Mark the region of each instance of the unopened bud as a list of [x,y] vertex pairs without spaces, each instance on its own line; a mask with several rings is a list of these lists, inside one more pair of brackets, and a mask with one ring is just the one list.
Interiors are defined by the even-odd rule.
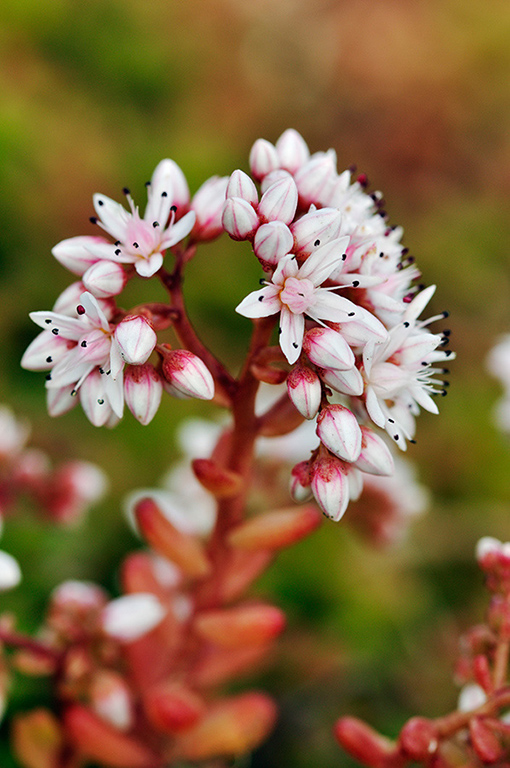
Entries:
[[327,206],[336,177],[336,154],[332,149],[327,152],[320,152],[315,154],[303,165],[296,171],[295,178],[302,206],[306,207],[313,203]]
[[163,391],[163,383],[160,375],[151,363],[146,363],[142,365],[128,366],[125,371],[124,380],[124,392],[126,404],[133,415],[143,425],[148,425],[155,415],[159,407]]
[[235,170],[231,175],[228,181],[226,192],[226,198],[240,198],[254,206],[258,205],[259,199],[257,189],[253,181],[246,173],[241,170]]
[[195,617],[194,627],[198,634],[205,639],[221,646],[235,648],[241,646],[265,643],[278,635],[283,631],[285,624],[285,616],[279,609],[268,605],[258,604],[256,605],[237,606],[233,608],[206,611],[199,614]]
[[247,550],[266,549],[277,550],[295,543],[313,531],[320,525],[321,516],[313,506],[304,506],[306,507],[284,509],[271,512],[255,517],[243,523],[231,532],[228,539],[230,546]]
[[276,220],[261,225],[257,230],[254,240],[254,251],[257,257],[264,266],[276,267],[282,257],[289,253],[293,246],[294,240],[289,228],[283,221]]
[[401,732],[398,741],[401,749],[407,757],[417,762],[426,762],[437,751],[438,745],[438,736],[437,729],[433,722],[422,717],[414,717],[406,723]]
[[335,404],[322,409],[317,419],[317,434],[321,441],[330,451],[343,460],[350,462],[356,461],[360,454],[362,437],[360,427],[355,416],[349,408]]
[[345,512],[349,502],[349,487],[347,477],[340,462],[333,458],[324,457],[313,463],[311,473],[312,479],[311,486],[313,494],[318,504],[326,516],[335,521],[339,521]]
[[154,686],[145,693],[143,703],[148,718],[156,729],[165,733],[179,733],[185,731],[194,725],[205,712],[205,704],[201,697],[188,687],[181,683],[174,681],[165,681]]
[[142,533],[148,544],[160,554],[174,562],[188,576],[198,578],[206,575],[209,570],[209,563],[202,545],[198,539],[179,530],[163,515],[154,501],[148,497],[137,503],[135,509],[136,519]]
[[276,708],[272,700],[262,693],[249,692],[240,695],[215,702],[201,720],[177,740],[175,748],[178,757],[190,760],[202,760],[223,756],[239,756],[251,751],[265,739],[272,728],[276,718]]
[[290,224],[294,217],[297,206],[297,189],[293,178],[289,173],[272,184],[262,196],[258,208],[258,213],[262,222],[277,221],[281,221],[285,224]]
[[293,129],[287,129],[279,138],[275,145],[280,166],[291,173],[295,173],[300,167],[306,163],[309,158],[309,150],[307,144],[299,133]]
[[265,365],[254,363],[250,367],[250,371],[256,379],[265,383],[273,385],[283,384],[287,377],[287,372],[283,369],[274,367],[270,365]]
[[63,718],[65,732],[82,753],[91,760],[116,768],[145,768],[152,765],[157,765],[159,760],[145,745],[133,738],[124,734],[81,705],[73,705],[65,711]]
[[160,601],[152,593],[138,593],[129,595],[125,595],[109,602],[104,608],[101,614],[101,623],[103,631],[108,635],[123,642],[130,642],[141,637],[156,627],[164,618],[166,611]]
[[259,225],[259,217],[250,203],[243,199],[238,197],[233,197],[226,200],[223,208],[222,219],[222,224],[226,232],[235,240],[241,241],[243,240],[252,239]]
[[217,499],[224,498],[229,498],[240,493],[244,484],[243,478],[238,474],[228,469],[223,467],[210,459],[195,459],[192,463],[192,467],[195,475],[204,488],[214,495]]
[[303,349],[309,357],[310,361],[321,368],[347,370],[353,367],[355,362],[355,358],[351,348],[340,333],[330,328],[323,328],[317,327],[308,331],[305,335],[303,341]]
[[291,471],[290,486],[290,492],[292,499],[298,503],[306,501],[311,498],[312,493],[310,485],[311,484],[310,465],[310,461],[303,461],[295,465]]
[[[171,204],[176,205],[178,216],[182,215],[183,210],[187,210],[189,204],[190,196],[189,189],[185,175],[179,166],[172,160],[167,158],[161,161],[156,167],[153,173],[149,189],[149,198],[144,215],[144,219],[151,222],[158,219],[161,205],[161,195],[165,192],[167,193],[165,197],[168,206],[167,211],[169,210]],[[166,224],[166,217],[164,221],[159,222],[162,226]]]
[[191,210],[195,211],[196,217],[195,223],[191,235],[192,239],[204,241],[213,239],[223,232],[222,217],[223,208],[225,203],[227,185],[228,181],[227,177],[222,177],[214,176],[206,181],[196,192],[191,201]]
[[320,380],[316,373],[310,368],[302,366],[298,366],[291,371],[287,378],[287,390],[290,399],[299,412],[307,419],[313,419],[317,414],[321,403],[322,393],[322,389]]
[[84,288],[92,293],[97,298],[107,298],[116,296],[122,292],[127,282],[127,275],[122,265],[112,261],[101,260],[90,266],[84,274],[82,280]]
[[252,174],[257,181],[261,181],[267,174],[279,167],[279,160],[276,148],[269,142],[263,139],[258,139],[254,144],[251,149],[249,157],[249,163]]
[[472,717],[469,722],[469,731],[472,745],[474,750],[483,763],[495,763],[503,757],[503,747],[493,731],[491,730],[482,717]]
[[337,369],[322,369],[320,375],[323,382],[339,393],[354,396],[358,396],[362,394],[364,389],[364,382],[359,370],[355,365],[354,367],[344,371]]
[[124,362],[133,365],[140,365],[146,362],[156,345],[157,341],[157,335],[149,322],[144,316],[138,315],[133,315],[125,318],[116,326],[113,338],[117,345],[121,357]]
[[389,760],[395,752],[395,745],[363,722],[354,717],[344,717],[337,721],[334,731],[337,740],[344,750],[361,763],[372,768],[384,768],[390,764]]
[[167,351],[163,361],[163,373],[172,388],[182,395],[210,401],[214,395],[214,381],[206,365],[198,356],[187,350],[180,349]]
[[361,451],[359,457],[353,464],[362,471],[371,474],[383,476],[389,476],[393,475],[395,467],[393,457],[389,448],[384,440],[376,434],[371,428],[367,427],[361,426],[362,442]]
[[342,221],[342,215],[337,209],[329,208],[323,208],[304,215],[290,226],[294,239],[296,252],[304,254],[311,253],[317,240],[323,245],[334,239],[338,238],[340,233]]

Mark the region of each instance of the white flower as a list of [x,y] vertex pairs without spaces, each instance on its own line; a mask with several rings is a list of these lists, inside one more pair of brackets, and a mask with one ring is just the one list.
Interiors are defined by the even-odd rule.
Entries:
[[163,619],[166,614],[166,610],[156,596],[150,593],[141,592],[122,596],[111,601],[103,608],[101,616],[101,623],[103,631],[108,635],[120,641],[130,642],[141,637],[156,627]]
[[344,297],[332,292],[335,288],[321,288],[320,286],[341,262],[349,238],[338,238],[315,250],[299,268],[295,257],[289,254],[281,259],[271,279],[263,288],[248,295],[237,307],[236,311],[249,318],[266,317],[280,312],[280,345],[289,363],[295,363],[301,352],[305,327],[305,315],[319,323],[323,320],[334,322],[346,322],[362,315],[365,311]]
[[154,275],[162,265],[165,250],[179,242],[191,232],[195,222],[195,211],[190,211],[177,219],[181,207],[187,208],[189,201],[189,193],[184,175],[177,165],[171,160],[165,159],[158,164],[148,185],[148,202],[142,219],[128,191],[124,190],[130,207],[130,213],[118,203],[103,195],[97,193],[93,199],[97,217],[92,219],[116,241],[114,245],[102,238],[92,237],[71,238],[60,243],[52,250],[53,254],[62,264],[80,275],[96,261],[105,259],[123,264],[133,264],[138,274],[146,278]]

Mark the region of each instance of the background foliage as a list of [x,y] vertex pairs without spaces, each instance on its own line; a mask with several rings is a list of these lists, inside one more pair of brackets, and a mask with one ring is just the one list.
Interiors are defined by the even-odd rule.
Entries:
[[[282,709],[281,722],[271,741],[252,758],[252,766],[351,766],[332,741],[330,726],[339,714],[359,714],[390,734],[411,714],[438,715],[456,702],[456,692],[449,680],[458,632],[480,618],[484,603],[480,576],[473,563],[473,547],[481,534],[510,538],[510,446],[491,423],[491,408],[500,391],[482,365],[497,335],[510,329],[509,275],[510,109],[510,7],[505,0],[358,0],[260,0],[254,4],[233,0],[49,0],[4,0],[0,8],[0,327],[3,365],[0,396],[33,421],[35,443],[53,453],[103,462],[113,482],[110,499],[77,530],[58,531],[35,519],[28,508],[7,524],[2,545],[21,559],[25,586],[2,598],[2,609],[19,611],[23,628],[34,629],[49,590],[64,578],[93,578],[116,590],[114,571],[122,553],[135,544],[119,511],[124,491],[156,483],[176,451],[172,437],[177,419],[208,408],[166,401],[153,423],[144,429],[129,417],[112,432],[95,430],[78,410],[51,422],[45,412],[42,375],[23,372],[17,363],[36,330],[26,316],[30,310],[48,308],[71,280],[50,254],[51,245],[68,236],[91,233],[92,193],[99,190],[118,199],[125,183],[142,202],[144,183],[161,157],[170,156],[182,166],[194,191],[208,175],[247,167],[248,148],[259,135],[274,141],[287,126],[300,130],[313,150],[335,147],[341,169],[355,163],[385,195],[392,222],[405,226],[405,243],[417,258],[426,283],[438,282],[435,310],[448,309],[458,361],[452,365],[452,392],[438,417],[426,415],[419,421],[418,442],[409,452],[433,493],[432,511],[414,525],[404,546],[388,552],[371,551],[343,525],[325,524],[319,533],[283,556],[259,588],[288,611],[290,625],[277,657],[258,682],[274,692]],[[248,322],[233,313],[234,306],[252,288],[259,271],[244,248],[222,239],[194,262],[186,288],[191,310],[208,343],[225,354],[235,370],[248,332]],[[41,686],[20,684],[10,705],[10,713],[40,701]],[[4,745],[0,765],[15,766]]]

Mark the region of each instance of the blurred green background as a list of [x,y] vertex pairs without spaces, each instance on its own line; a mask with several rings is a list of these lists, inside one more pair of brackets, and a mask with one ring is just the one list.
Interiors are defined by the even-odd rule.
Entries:
[[[332,741],[331,726],[339,714],[359,714],[392,736],[413,713],[432,716],[448,711],[457,699],[451,676],[458,633],[481,618],[486,600],[472,554],[478,537],[487,534],[510,539],[510,442],[493,427],[490,411],[501,390],[483,369],[485,356],[499,334],[510,330],[510,216],[510,7],[507,0],[314,0],[260,0],[256,3],[230,0],[3,0],[0,9],[0,315],[2,346],[1,399],[32,420],[35,443],[55,456],[74,456],[103,463],[112,480],[111,496],[78,530],[62,531],[36,520],[28,507],[7,523],[1,546],[21,559],[25,585],[2,599],[3,609],[18,611],[22,629],[35,629],[49,590],[64,578],[92,578],[116,590],[115,569],[123,553],[135,544],[119,510],[124,491],[156,483],[176,452],[171,435],[182,416],[210,412],[202,404],[165,401],[153,424],[143,428],[129,416],[113,431],[94,429],[78,409],[55,421],[46,415],[42,375],[21,371],[18,359],[37,331],[26,315],[32,310],[49,308],[72,278],[50,255],[51,246],[65,237],[93,233],[91,195],[98,190],[118,199],[125,184],[144,205],[144,183],[161,157],[172,157],[184,169],[193,192],[209,175],[247,167],[248,151],[256,137],[274,140],[290,125],[302,133],[312,150],[336,148],[341,169],[355,163],[384,194],[392,223],[405,226],[405,244],[416,257],[426,283],[438,283],[433,310],[451,310],[452,345],[459,354],[452,368],[450,397],[441,401],[441,416],[424,415],[418,423],[418,444],[408,451],[433,494],[431,511],[414,525],[404,547],[374,552],[343,525],[325,524],[317,535],[283,555],[259,588],[289,612],[289,628],[271,667],[256,681],[276,694],[283,716],[270,742],[252,758],[251,766],[352,766]],[[248,251],[224,238],[197,257],[186,286],[191,312],[207,341],[236,368],[250,325],[232,311],[260,274]],[[9,710],[28,709],[45,694],[42,686],[19,683]],[[2,746],[0,765],[15,766],[7,746]],[[151,282],[149,300],[163,297]]]

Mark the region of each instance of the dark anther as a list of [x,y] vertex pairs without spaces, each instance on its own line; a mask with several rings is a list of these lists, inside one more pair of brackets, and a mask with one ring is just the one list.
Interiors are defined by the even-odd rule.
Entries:
[[450,382],[448,381],[443,381],[442,383],[444,387],[448,387],[450,386]]
[[259,280],[259,284],[261,285],[265,285],[265,278],[260,278]]
[[298,343],[294,342],[293,343],[293,347],[297,349],[299,347]]
[[127,196],[128,195],[130,194],[130,190],[126,187],[125,186],[122,190],[123,194]]
[[399,435],[397,434],[398,435],[393,435],[393,437],[397,442],[399,439]]
[[104,403],[104,399],[98,399],[97,401],[99,405],[103,405]]
[[355,316],[355,312],[354,311],[349,313],[348,314],[349,317]]
[[52,377],[51,374],[52,373],[50,373],[45,376],[46,381],[50,381]]
[[77,313],[78,315],[82,315],[85,314],[86,311],[83,305],[78,305],[76,308]]
[[174,214],[177,210],[177,206],[176,205],[172,205],[170,209],[170,211],[174,212]]
[[146,181],[148,182],[145,182],[145,187],[149,187],[151,186],[151,182],[150,181]]
[[261,303],[262,300],[263,302],[264,296],[259,296],[258,299]]
[[316,247],[320,246],[320,240],[318,239],[314,242],[314,246]]
[[51,330],[54,335],[58,335],[59,334],[59,330],[57,328],[55,328]]
[[167,197],[168,195],[169,194],[165,191],[164,191],[161,193],[161,197]]
[[352,286],[354,287],[358,287],[360,283],[358,282],[360,281],[357,280],[353,281]]
[[405,321],[403,324],[405,328],[408,328],[410,324],[408,321]]
[[448,315],[450,314],[449,311],[443,311],[442,315],[445,319],[450,316]]
[[416,444],[416,440],[412,439],[409,439],[409,442],[412,444]]
[[384,252],[381,251],[379,254],[379,258],[383,258],[384,256]]
[[99,368],[99,371],[102,376],[105,373],[103,368]]
[[282,328],[280,326],[278,330],[279,336],[282,332]]
[[304,297],[304,293],[302,293],[298,292],[298,295],[302,297]]
[[45,318],[45,323],[47,324],[51,324],[52,322],[52,320],[48,318],[46,320]]
[[441,371],[442,374],[449,374],[450,372],[450,370],[446,368],[443,368]]
[[117,248],[115,251],[115,255],[117,255],[117,256],[121,254],[121,249]]
[[446,329],[442,331],[443,335],[447,337],[450,336],[452,330]]
[[347,254],[345,253],[341,255],[343,256],[341,257],[342,261],[345,261],[347,257]]
[[49,355],[46,359],[47,364],[48,363],[52,363],[53,361],[52,357],[50,356]]
[[94,216],[91,216],[89,219],[90,222],[95,225],[96,224],[98,223],[98,218]]
[[154,221],[152,224],[153,228],[157,228],[159,226],[159,222],[158,221]]
[[393,424],[394,423],[395,423],[393,419],[389,418],[388,421],[388,422]]
[[82,348],[86,348],[87,346],[87,341],[85,340],[83,340],[80,345]]
[[104,201],[100,199],[97,202],[99,206],[103,206],[104,205]]
[[133,247],[138,249],[139,248],[139,244],[137,242],[133,242]]
[[121,245],[121,241],[119,240],[118,240],[114,243],[115,247],[116,245],[117,247]]
[[73,398],[74,397],[77,395],[77,390],[75,389],[73,389],[70,394]]
[[446,389],[444,389],[441,391],[441,395],[443,396],[446,396],[448,393]]
[[401,252],[402,256],[407,255],[409,251],[410,250],[406,247],[404,247]]

